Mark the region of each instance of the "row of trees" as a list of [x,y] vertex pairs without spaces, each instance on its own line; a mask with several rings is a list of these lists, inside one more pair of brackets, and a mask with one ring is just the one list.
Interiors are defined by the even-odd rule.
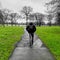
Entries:
[[9,20],[12,25],[14,24],[12,23],[16,23],[17,18],[19,18],[19,17],[18,13],[13,13],[11,10],[7,9],[1,9],[0,12],[0,25],[1,23],[4,27],[4,24],[9,22]]
[[28,22],[28,20],[34,20],[32,21],[36,20],[37,21],[36,24],[41,25],[44,15],[40,13],[33,13],[33,8],[32,8],[29,6],[24,6],[22,10],[20,11],[25,15],[26,19],[26,25]]
[[[10,20],[10,24],[14,25],[12,24],[16,23],[15,24],[17,23],[17,19],[21,17],[18,13],[13,13],[11,10],[7,9],[1,9],[0,12],[0,25],[1,23],[4,27],[4,24],[9,22]],[[33,8],[32,8],[29,6],[24,6],[20,12],[23,14],[24,14],[24,15],[26,19],[26,25],[28,22],[28,20],[32,20],[32,21],[36,20],[37,22],[36,23],[40,25],[41,25],[42,20],[44,16],[43,14],[39,13],[33,13]]]

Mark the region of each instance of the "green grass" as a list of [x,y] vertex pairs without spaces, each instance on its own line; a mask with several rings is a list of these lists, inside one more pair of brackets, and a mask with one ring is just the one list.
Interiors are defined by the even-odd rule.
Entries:
[[37,29],[36,33],[39,37],[49,49],[56,59],[56,60],[60,60],[60,26],[54,26],[50,27],[47,26],[43,27],[37,27]]
[[8,60],[9,56],[10,56],[12,51],[13,51],[14,48],[16,43],[20,40],[22,35],[24,32],[23,33],[23,28],[21,27],[15,27],[11,26],[9,27],[5,26],[7,27],[1,27],[0,25],[0,60]]

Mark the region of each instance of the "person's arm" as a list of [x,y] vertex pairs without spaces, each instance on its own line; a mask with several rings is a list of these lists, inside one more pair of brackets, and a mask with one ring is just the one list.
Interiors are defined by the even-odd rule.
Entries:
[[29,31],[29,26],[28,27],[27,25],[26,30]]
[[36,27],[34,25],[34,33],[36,31]]

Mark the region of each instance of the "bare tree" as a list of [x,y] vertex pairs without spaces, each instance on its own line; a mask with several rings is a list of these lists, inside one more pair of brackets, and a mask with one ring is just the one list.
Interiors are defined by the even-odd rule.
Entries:
[[[47,13],[48,13],[54,18],[55,18],[57,24],[60,25],[60,0],[52,0],[48,3],[46,3],[47,7],[47,11],[48,9]],[[49,6],[50,6],[50,7],[49,8]]]
[[4,17],[1,10],[0,11],[0,25],[1,23],[4,27],[5,20],[4,22]]
[[40,13],[34,13],[35,18],[37,22],[37,25],[41,26],[42,24],[42,20],[43,22],[44,15]]
[[15,19],[17,15],[17,13],[11,13],[10,15],[11,19],[11,23],[13,26],[13,23],[16,23],[16,19]]
[[33,10],[34,9],[29,6],[24,6],[21,11],[26,17],[26,23],[27,25],[28,17]]
[[5,22],[9,19],[8,18],[10,10],[8,9],[4,9],[2,10]]

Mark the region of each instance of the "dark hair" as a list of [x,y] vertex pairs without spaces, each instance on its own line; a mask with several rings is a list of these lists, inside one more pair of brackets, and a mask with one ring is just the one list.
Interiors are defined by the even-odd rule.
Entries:
[[31,23],[30,21],[29,25],[33,25],[32,21]]

